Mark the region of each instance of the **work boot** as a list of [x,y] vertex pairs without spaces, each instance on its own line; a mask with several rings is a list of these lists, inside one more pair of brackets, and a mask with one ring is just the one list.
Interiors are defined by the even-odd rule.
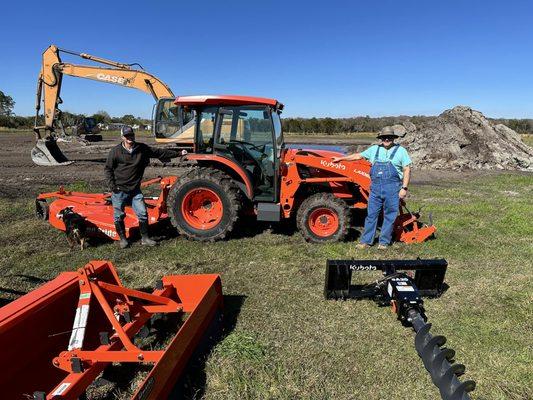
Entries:
[[158,243],[154,240],[149,237],[148,228],[148,222],[146,221],[139,221],[139,226],[141,234],[141,243],[142,245],[151,246],[156,246]]
[[356,246],[357,249],[367,249],[371,246],[369,244],[365,243],[358,243]]
[[383,244],[379,244],[377,248],[379,249],[377,250],[386,250],[391,246]]
[[126,237],[125,230],[125,226],[123,221],[119,221],[121,222],[115,222],[115,225],[116,231],[120,239],[118,244],[121,249],[124,249],[130,246],[130,244]]

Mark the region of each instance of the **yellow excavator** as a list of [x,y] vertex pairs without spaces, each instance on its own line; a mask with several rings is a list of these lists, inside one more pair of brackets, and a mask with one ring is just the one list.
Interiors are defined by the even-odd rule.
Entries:
[[[36,102],[36,113],[34,130],[36,137],[36,144],[31,153],[32,160],[36,165],[48,166],[67,165],[71,163],[57,145],[58,131],[64,131],[61,119],[61,112],[58,107],[62,102],[60,95],[62,80],[64,75],[88,79],[137,89],[152,95],[158,103],[156,110],[158,117],[158,125],[152,127],[157,142],[176,143],[184,147],[192,146],[194,130],[194,115],[185,108],[174,105],[175,96],[169,87],[158,78],[144,71],[141,65],[136,63],[128,64],[113,61],[83,53],[79,53],[59,48],[53,44],[43,52],[41,70],[38,78]],[[101,65],[78,65],[61,62],[60,53],[64,53],[80,57],[94,62]],[[41,103],[44,109],[44,125],[39,125]]]

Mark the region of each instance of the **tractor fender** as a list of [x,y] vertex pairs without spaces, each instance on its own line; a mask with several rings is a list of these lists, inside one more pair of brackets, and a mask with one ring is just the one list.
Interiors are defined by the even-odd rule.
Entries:
[[194,160],[202,164],[211,164],[220,169],[226,172],[231,176],[237,178],[236,183],[249,199],[253,200],[253,188],[252,181],[247,171],[240,165],[234,161],[226,157],[218,155],[208,154],[191,154],[187,155],[187,160]]

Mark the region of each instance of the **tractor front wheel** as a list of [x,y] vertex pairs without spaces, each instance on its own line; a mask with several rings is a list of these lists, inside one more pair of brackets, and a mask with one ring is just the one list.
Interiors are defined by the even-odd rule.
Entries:
[[350,219],[349,209],[346,203],[342,200],[329,193],[317,193],[304,200],[297,211],[297,228],[308,242],[318,243],[342,241],[345,237],[349,229]]
[[167,207],[172,223],[179,233],[190,239],[205,241],[213,241],[225,238],[233,229],[238,217],[242,202],[239,190],[231,177],[221,171],[210,168],[194,168],[180,178],[171,189],[168,198]]

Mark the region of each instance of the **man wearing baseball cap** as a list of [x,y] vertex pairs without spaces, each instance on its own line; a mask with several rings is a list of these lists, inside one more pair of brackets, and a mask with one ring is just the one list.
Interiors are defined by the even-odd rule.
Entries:
[[111,199],[114,211],[114,219],[115,227],[120,239],[119,246],[124,249],[130,245],[126,237],[124,219],[125,215],[124,209],[127,204],[131,205],[139,221],[139,227],[141,234],[141,245],[154,246],[158,243],[150,238],[148,230],[148,216],[144,199],[140,186],[145,169],[149,164],[151,158],[168,159],[180,156],[181,152],[177,150],[153,147],[135,141],[135,133],[131,126],[124,125],[121,129],[121,143],[111,149],[108,155],[105,167],[105,174],[108,186],[112,193]]
[[394,222],[398,214],[400,199],[406,198],[410,177],[410,166],[412,162],[406,149],[393,142],[398,136],[391,127],[386,127],[376,136],[380,141],[378,145],[373,145],[361,153],[356,153],[342,157],[333,158],[333,162],[367,159],[372,165],[370,173],[371,181],[370,193],[368,201],[367,214],[365,221],[364,230],[357,248],[367,248],[373,244],[379,216],[383,209],[384,216],[379,239],[378,249],[386,249],[391,245]]

